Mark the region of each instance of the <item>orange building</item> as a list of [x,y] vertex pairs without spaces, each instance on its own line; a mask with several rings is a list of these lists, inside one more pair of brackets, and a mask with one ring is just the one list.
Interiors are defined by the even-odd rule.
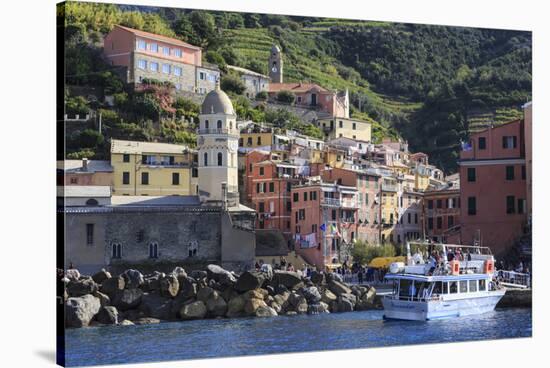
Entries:
[[460,200],[462,208],[460,217],[462,242],[466,244],[479,243],[484,246],[489,246],[496,255],[503,255],[516,243],[523,234],[527,221],[527,197],[525,148],[525,125],[523,120],[517,120],[506,124],[488,129],[471,135],[469,143],[464,146],[460,156]]

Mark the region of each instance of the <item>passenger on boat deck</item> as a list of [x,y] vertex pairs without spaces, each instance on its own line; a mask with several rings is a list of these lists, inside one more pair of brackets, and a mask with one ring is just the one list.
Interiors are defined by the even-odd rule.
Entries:
[[454,260],[455,256],[455,255],[450,249],[447,255],[447,259],[449,262]]
[[432,254],[429,259],[428,262],[430,267],[429,272],[429,274],[432,274],[434,271],[436,267],[436,261]]
[[469,250],[467,253],[467,260],[470,261],[472,260],[471,254]]
[[409,296],[411,296],[411,297],[415,295],[416,291],[416,289],[414,285],[414,282],[410,284],[409,291]]

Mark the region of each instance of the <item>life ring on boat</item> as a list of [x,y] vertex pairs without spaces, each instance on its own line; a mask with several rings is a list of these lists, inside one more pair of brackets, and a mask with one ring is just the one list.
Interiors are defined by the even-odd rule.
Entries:
[[486,260],[485,259],[484,266],[484,273],[489,274],[495,273],[494,272],[494,260],[490,259]]
[[451,270],[451,274],[454,275],[459,275],[460,273],[460,262],[457,260],[453,260],[450,262]]

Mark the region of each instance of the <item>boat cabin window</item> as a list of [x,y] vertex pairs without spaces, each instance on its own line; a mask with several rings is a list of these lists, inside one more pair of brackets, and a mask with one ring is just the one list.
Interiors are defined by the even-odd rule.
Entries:
[[442,294],[442,282],[439,281],[434,283],[434,287],[432,293],[433,294],[437,295]]
[[469,292],[477,292],[477,280],[469,280]]
[[452,294],[456,294],[458,291],[458,286],[456,281],[451,281],[453,282],[449,282],[449,287],[451,295]]
[[417,294],[416,292],[416,297],[419,298],[425,299],[428,298],[429,295],[430,283],[426,282],[415,283]]
[[486,281],[484,280],[479,280],[479,291],[486,291]]
[[468,282],[466,281],[460,281],[459,283],[460,289],[460,293],[467,293],[468,291]]
[[399,297],[409,297],[414,295],[416,291],[416,289],[413,283],[413,281],[409,280],[400,280],[399,295]]
[[392,293],[393,295],[397,294],[398,290],[398,286],[399,282],[397,280],[393,280],[392,285]]

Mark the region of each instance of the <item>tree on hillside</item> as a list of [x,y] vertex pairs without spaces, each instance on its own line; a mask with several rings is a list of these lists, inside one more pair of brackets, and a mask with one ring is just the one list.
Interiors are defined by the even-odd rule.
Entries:
[[240,78],[240,77],[234,74],[227,74],[222,76],[221,80],[221,84],[220,86],[223,91],[228,92],[232,92],[236,94],[241,95],[245,91],[246,87]]

